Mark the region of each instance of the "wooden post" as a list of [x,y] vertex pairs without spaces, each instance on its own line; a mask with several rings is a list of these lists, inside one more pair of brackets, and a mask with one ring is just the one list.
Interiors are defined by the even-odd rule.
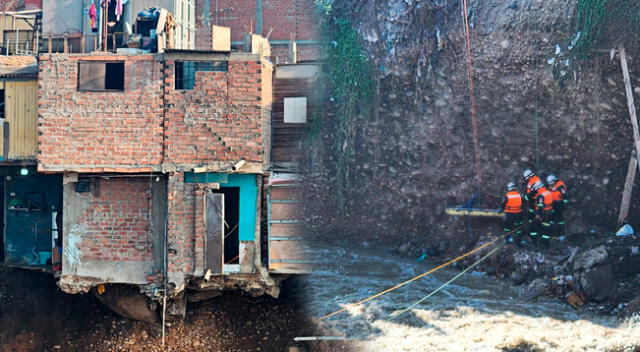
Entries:
[[82,34],[81,39],[81,53],[85,54],[86,37],[84,34]]
[[622,224],[627,217],[630,205],[631,197],[632,192],[635,179],[636,171],[637,166],[638,168],[638,160],[635,151],[633,151],[630,159],[621,202],[620,211],[618,219],[618,226],[622,225]]
[[68,39],[66,35],[65,34],[63,41],[63,51],[66,55],[69,51],[68,48]]
[[[624,46],[620,45],[619,50],[621,64],[625,87],[626,94],[632,127],[633,127],[633,135],[636,155],[640,155],[640,134],[637,120],[632,87],[631,86],[626,54]],[[640,167],[640,164],[637,165]]]
[[48,40],[48,54],[51,55],[52,53],[52,37],[53,36],[49,35]]

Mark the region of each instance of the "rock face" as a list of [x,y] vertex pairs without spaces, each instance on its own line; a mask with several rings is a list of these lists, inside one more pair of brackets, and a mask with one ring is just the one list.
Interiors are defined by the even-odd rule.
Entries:
[[[572,201],[568,214],[568,232],[596,224],[612,227],[615,222],[632,145],[632,137],[619,60],[609,61],[609,53],[598,53],[579,70],[557,66],[567,49],[567,44],[574,32],[576,0],[525,1],[513,6],[513,0],[470,1],[471,42],[478,111],[479,149],[481,161],[483,206],[496,208],[505,184],[510,181],[520,182],[523,169],[532,167],[543,173],[555,173],[567,183]],[[375,75],[372,79],[377,86],[373,115],[358,120],[356,155],[350,166],[350,188],[348,196],[347,223],[352,233],[385,234],[379,237],[392,241],[398,236],[411,237],[463,235],[466,231],[464,221],[444,215],[445,206],[462,204],[477,191],[474,181],[474,150],[470,117],[464,33],[461,17],[460,1],[454,0],[355,0],[337,0],[332,5],[336,13],[345,14],[362,38]],[[633,56],[630,62],[633,87],[640,87],[640,66]],[[325,180],[333,178],[335,158],[327,157],[325,165],[315,170],[325,170]],[[640,213],[640,197],[634,197],[630,214]],[[562,88],[556,79],[559,74],[568,79]],[[326,129],[336,129],[337,122],[328,119]],[[327,186],[323,193],[331,192],[332,182],[324,182]]]

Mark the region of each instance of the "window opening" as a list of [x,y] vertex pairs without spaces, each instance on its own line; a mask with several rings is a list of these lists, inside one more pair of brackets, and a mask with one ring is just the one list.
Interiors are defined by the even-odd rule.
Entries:
[[228,72],[228,61],[176,61],[175,76],[175,89],[184,90],[193,90],[195,83],[195,72]]
[[124,62],[79,62],[78,90],[83,91],[124,91],[124,74],[125,76]]
[[307,123],[307,97],[288,97],[284,99],[284,123]]

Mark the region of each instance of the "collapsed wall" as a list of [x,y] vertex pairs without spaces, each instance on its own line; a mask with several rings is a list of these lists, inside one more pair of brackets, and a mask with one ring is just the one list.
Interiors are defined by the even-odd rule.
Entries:
[[[633,141],[619,59],[610,60],[609,52],[598,52],[578,70],[572,65],[559,67],[575,29],[575,1],[529,1],[469,1],[469,16],[478,109],[479,141],[484,206],[496,209],[505,184],[510,181],[520,182],[523,169],[531,167],[544,174],[555,173],[568,184],[571,200],[568,231],[583,231],[598,226],[614,230]],[[460,1],[454,0],[398,1],[335,1],[332,13],[344,14],[363,41],[374,75],[375,92],[373,113],[358,120],[355,156],[350,165],[346,224],[350,232],[389,241],[401,238],[416,238],[439,241],[445,236],[466,232],[464,221],[444,215],[444,207],[463,203],[475,193],[474,150],[470,117],[464,30]],[[639,226],[640,194],[637,187],[633,194],[629,221]],[[630,65],[633,87],[640,87],[638,60],[631,56]],[[334,157],[327,156],[324,177],[332,178]],[[324,128],[335,128],[335,120],[330,119]],[[318,195],[331,191],[317,186]]]

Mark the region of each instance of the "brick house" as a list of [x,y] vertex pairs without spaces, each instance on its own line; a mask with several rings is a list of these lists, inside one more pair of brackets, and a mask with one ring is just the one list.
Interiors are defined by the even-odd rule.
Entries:
[[[275,65],[291,57],[282,48],[292,49],[282,38],[267,40],[256,34],[242,36],[223,28],[229,37],[220,49],[215,25],[228,24],[242,33],[240,22],[231,15],[214,21],[201,17],[197,25],[188,25],[181,49],[167,49],[160,53],[142,53],[109,46],[110,52],[90,51],[97,36],[87,32],[85,20],[73,39],[65,37],[60,51],[51,36],[76,19],[67,16],[63,22],[52,21],[62,13],[47,10],[53,2],[45,0],[43,6],[44,29],[48,23],[57,23],[42,41],[36,70],[30,77],[33,88],[29,100],[33,105],[33,133],[4,146],[5,155],[23,145],[32,145],[26,158],[15,157],[0,161],[6,204],[0,261],[6,265],[52,270],[65,293],[117,291],[120,286],[134,287],[154,300],[167,294],[171,314],[182,315],[189,292],[191,301],[216,296],[222,291],[239,289],[254,295],[277,295],[279,283],[289,275],[309,270],[301,248],[296,173],[307,115],[307,96],[310,107],[319,66],[310,63]],[[243,10],[250,2],[233,2],[235,13],[246,10],[263,19],[263,26],[281,24],[277,31],[298,31],[303,12],[282,2],[257,1],[263,9]],[[15,198],[29,198],[31,193],[42,193],[47,206],[10,209],[12,189],[20,190]],[[173,0],[166,4],[184,4],[184,8],[201,13],[207,1]],[[134,10],[150,1],[129,0],[124,20],[132,20]],[[310,59],[314,41],[309,39],[297,53]],[[86,3],[74,3],[65,12],[81,12]],[[3,124],[15,130],[18,125],[9,116]],[[34,231],[22,223],[38,221]],[[203,40],[203,24],[212,27]]]
[[188,287],[217,290],[239,288],[258,294],[265,292],[275,295],[280,277],[263,265],[261,215],[264,179],[270,166],[272,83],[273,64],[266,58],[253,53],[173,50],[160,54],[128,55],[106,54],[53,54],[40,56],[39,83],[38,172],[46,174],[63,174],[62,264],[59,285],[67,292],[83,292],[99,284],[112,283],[136,284],[151,293],[167,285],[171,288],[170,294],[179,295]]

